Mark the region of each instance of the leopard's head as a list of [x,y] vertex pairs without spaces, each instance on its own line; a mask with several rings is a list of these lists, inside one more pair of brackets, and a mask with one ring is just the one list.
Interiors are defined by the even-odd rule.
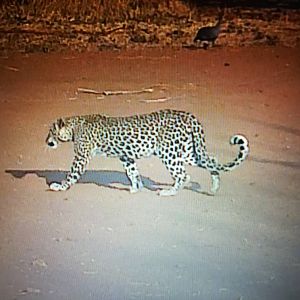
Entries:
[[46,143],[49,147],[54,149],[58,147],[59,142],[64,142],[71,141],[73,138],[73,134],[72,129],[67,126],[66,125],[65,120],[61,119],[59,119],[55,122],[54,122],[50,128],[48,135],[46,139]]

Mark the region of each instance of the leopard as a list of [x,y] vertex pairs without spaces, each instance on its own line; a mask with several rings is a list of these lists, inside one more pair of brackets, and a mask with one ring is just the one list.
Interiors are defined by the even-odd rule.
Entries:
[[196,166],[210,171],[211,179],[210,195],[215,195],[220,186],[220,173],[233,170],[245,161],[249,153],[249,141],[243,134],[235,134],[230,139],[230,144],[239,146],[238,154],[234,160],[224,164],[219,163],[216,158],[208,154],[206,147],[205,136],[203,126],[192,113],[178,110],[165,109],[144,114],[139,114],[128,116],[109,116],[97,114],[59,118],[51,125],[46,140],[47,147],[56,149],[60,143],[73,142],[74,158],[70,170],[63,181],[50,183],[49,188],[53,191],[65,191],[77,182],[85,171],[89,162],[94,156],[99,155],[106,157],[115,157],[119,159],[131,184],[130,193],[136,193],[144,187],[136,162],[137,159],[154,155],[160,159],[170,174],[174,181],[171,187],[156,190],[160,196],[174,196],[190,182],[190,177],[186,171],[186,166]]

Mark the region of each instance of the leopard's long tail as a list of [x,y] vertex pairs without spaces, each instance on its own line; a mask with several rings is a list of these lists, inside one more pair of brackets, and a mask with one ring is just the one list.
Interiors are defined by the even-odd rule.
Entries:
[[207,169],[213,173],[217,173],[221,171],[225,172],[230,171],[234,169],[240,165],[247,157],[249,153],[249,144],[247,138],[244,136],[239,134],[231,136],[230,143],[232,145],[239,145],[239,151],[237,157],[233,161],[223,164],[218,163],[216,159],[208,155],[205,144],[204,132],[201,124],[197,120],[193,115],[191,120],[192,126],[192,131],[194,147],[194,151],[196,158],[196,165],[203,168]]
[[216,167],[218,171],[223,171],[225,172],[230,171],[234,169],[240,165],[247,157],[249,153],[249,143],[246,137],[242,135],[238,134],[239,135],[233,135],[230,140],[230,144],[233,145],[238,145],[239,147],[239,152],[237,156],[233,161],[223,164],[222,164],[215,162],[215,167]]

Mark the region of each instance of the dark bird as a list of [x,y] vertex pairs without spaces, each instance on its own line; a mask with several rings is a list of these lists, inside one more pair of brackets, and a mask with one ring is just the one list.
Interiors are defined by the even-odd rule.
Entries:
[[223,19],[223,14],[221,14],[217,23],[215,26],[209,26],[203,27],[199,29],[195,38],[194,37],[194,42],[200,41],[200,45],[203,43],[201,42],[206,42],[206,48],[205,46],[206,49],[208,45],[207,44],[210,43],[214,46],[216,40],[220,32],[222,17]]

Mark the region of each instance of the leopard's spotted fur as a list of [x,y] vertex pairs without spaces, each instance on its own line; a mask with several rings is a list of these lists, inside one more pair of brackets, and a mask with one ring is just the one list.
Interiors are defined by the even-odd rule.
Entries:
[[242,135],[233,135],[229,143],[240,146],[238,155],[233,161],[226,164],[220,164],[207,154],[203,127],[191,113],[171,110],[162,110],[148,114],[125,117],[110,117],[102,115],[75,116],[57,120],[50,129],[46,142],[49,147],[56,148],[59,142],[73,141],[75,154],[71,169],[63,183],[52,183],[49,188],[56,191],[68,189],[72,184],[76,183],[85,170],[88,163],[92,157],[98,154],[110,157],[119,157],[131,182],[131,193],[140,190],[143,186],[135,161],[140,158],[155,155],[161,159],[171,174],[175,182],[171,189],[160,191],[160,195],[174,195],[189,181],[189,177],[186,173],[185,164],[206,168],[211,173],[212,183],[211,191],[213,195],[219,188],[219,172],[224,171],[229,171],[235,168],[245,160],[249,152],[248,140]]

